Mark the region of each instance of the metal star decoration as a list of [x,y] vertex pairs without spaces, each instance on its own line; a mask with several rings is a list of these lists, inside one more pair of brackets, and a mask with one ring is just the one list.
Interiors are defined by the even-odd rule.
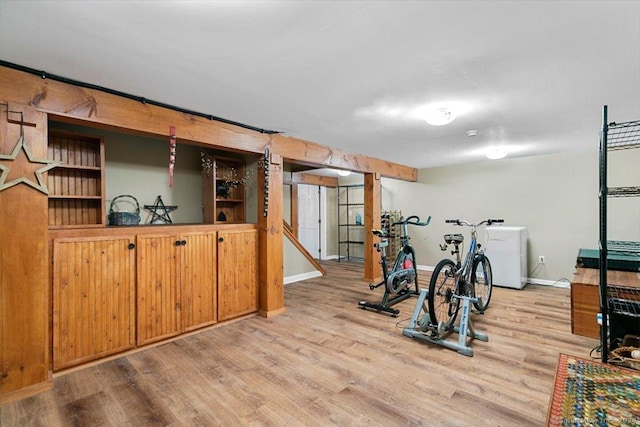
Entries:
[[[154,204],[155,205],[144,205],[144,208],[152,212],[152,217],[149,223],[152,224],[156,221],[162,221],[171,225],[172,221],[169,214],[178,208],[178,206],[165,206],[162,200],[160,195],[158,195]],[[162,213],[158,213],[158,211],[162,211]]]
[[45,194],[49,194],[47,186],[42,175],[44,173],[60,164],[59,162],[44,159],[37,159],[33,157],[28,147],[24,142],[24,136],[21,135],[12,151],[9,155],[0,155],[0,160],[7,160],[13,162],[17,162],[13,164],[19,172],[21,167],[24,175],[24,166],[24,160],[16,161],[20,151],[24,151],[29,164],[37,163],[45,165],[33,172],[37,180],[37,183],[25,176],[20,176],[9,181],[7,181],[11,168],[0,163],[0,191],[2,191],[19,184],[24,183]]

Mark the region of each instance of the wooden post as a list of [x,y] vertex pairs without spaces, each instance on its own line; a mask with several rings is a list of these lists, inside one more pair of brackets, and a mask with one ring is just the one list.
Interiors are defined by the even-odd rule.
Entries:
[[298,239],[298,184],[293,183],[295,184],[291,184],[291,198],[290,196],[291,204],[291,223],[290,223],[292,230],[292,234]]
[[259,314],[264,317],[271,317],[285,312],[284,299],[283,244],[283,167],[282,157],[277,154],[270,154],[264,165],[268,172],[268,179],[264,173],[259,174],[258,184],[259,244]]
[[379,263],[378,263],[380,255],[373,246],[379,239],[374,236],[370,231],[374,229],[380,229],[381,225],[381,196],[380,173],[366,173],[364,176],[364,200],[365,204],[364,211],[364,230],[364,281],[375,282],[381,280],[382,275]]
[[[33,107],[9,103],[9,105],[0,105],[0,231],[1,235],[0,262],[0,403],[24,397],[51,387],[49,380],[49,315],[50,299],[48,281],[48,205],[46,169],[47,149],[47,129],[46,114],[38,112]],[[16,150],[20,139],[23,146]],[[24,138],[20,138],[21,128]]]

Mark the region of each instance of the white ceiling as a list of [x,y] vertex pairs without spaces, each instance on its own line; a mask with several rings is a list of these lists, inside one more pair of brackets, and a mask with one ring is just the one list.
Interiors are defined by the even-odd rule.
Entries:
[[[0,59],[39,70],[254,126],[419,168],[483,160],[482,150],[493,145],[505,145],[510,157],[535,155],[572,150],[596,149],[602,106],[608,103],[610,119],[620,122],[640,119],[640,1],[160,1],[26,1],[0,0]],[[463,104],[468,111],[446,126],[433,127],[411,114],[417,107],[442,102]],[[466,130],[480,129],[478,137],[466,137]]]

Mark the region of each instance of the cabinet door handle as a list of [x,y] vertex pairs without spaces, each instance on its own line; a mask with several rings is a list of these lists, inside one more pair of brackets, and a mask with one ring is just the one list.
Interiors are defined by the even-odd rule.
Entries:
[[224,240],[224,238],[220,237],[218,238],[218,242],[223,242]]
[[135,249],[136,245],[133,243],[129,243],[128,245],[128,249],[131,250]]
[[185,240],[183,240],[180,242],[182,246],[185,246],[187,243],[187,241]]
[[174,246],[179,246],[181,245],[181,241],[177,240],[176,240],[174,244],[176,245]]

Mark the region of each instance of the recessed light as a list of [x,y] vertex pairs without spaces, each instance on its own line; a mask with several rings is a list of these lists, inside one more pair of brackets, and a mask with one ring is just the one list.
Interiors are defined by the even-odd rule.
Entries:
[[439,106],[430,109],[426,111],[424,119],[429,124],[435,126],[440,126],[448,124],[453,121],[456,117],[455,113],[447,107],[443,106]]
[[501,159],[507,156],[507,150],[501,147],[493,147],[488,149],[485,152],[485,156],[489,159],[495,160],[497,159]]
[[466,135],[469,137],[474,137],[478,135],[479,135],[480,131],[478,130],[470,130],[466,132]]

